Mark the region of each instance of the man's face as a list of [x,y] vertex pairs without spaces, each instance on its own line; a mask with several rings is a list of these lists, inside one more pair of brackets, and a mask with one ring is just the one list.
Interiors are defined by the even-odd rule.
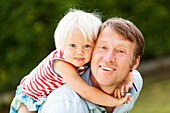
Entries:
[[133,58],[134,54],[135,47],[135,43],[133,43],[128,40],[116,31],[111,29],[110,27],[107,27],[100,33],[95,46],[94,49],[92,57],[91,66],[92,74],[100,86],[108,87],[112,87],[121,83],[125,78],[130,70],[130,66],[132,63]]

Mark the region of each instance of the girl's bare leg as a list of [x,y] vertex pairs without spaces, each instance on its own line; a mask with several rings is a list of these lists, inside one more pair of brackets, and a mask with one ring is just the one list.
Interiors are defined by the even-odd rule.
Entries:
[[18,108],[18,113],[38,113],[35,111],[29,111],[27,107],[22,103],[21,102],[19,109]]

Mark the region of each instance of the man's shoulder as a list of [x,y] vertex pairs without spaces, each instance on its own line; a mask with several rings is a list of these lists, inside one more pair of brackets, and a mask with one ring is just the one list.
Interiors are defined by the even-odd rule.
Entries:
[[51,92],[48,96],[46,101],[42,107],[40,109],[38,113],[52,113],[59,112],[63,113],[68,111],[71,112],[83,112],[87,110],[86,104],[84,100],[85,99],[83,99],[74,91],[66,84],[63,85]]
[[81,97],[66,84],[63,85],[51,92],[51,94],[47,97],[47,101],[51,100],[49,101],[54,101],[69,100],[73,100],[75,102],[79,102],[81,99]]
[[135,70],[134,69],[133,74],[134,83],[138,91],[141,91],[143,84],[143,80],[141,74],[140,75],[139,71]]

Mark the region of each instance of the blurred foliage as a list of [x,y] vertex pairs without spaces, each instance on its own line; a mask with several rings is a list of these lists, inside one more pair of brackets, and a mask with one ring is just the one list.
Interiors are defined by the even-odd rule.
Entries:
[[146,46],[145,53],[142,59],[150,59],[170,54],[170,21],[169,8],[170,0],[127,0],[87,0],[29,0],[25,1],[21,0],[0,0],[0,54],[0,92],[8,90],[15,89],[24,75],[25,76],[27,74],[45,57],[54,49],[55,49],[53,35],[56,27],[58,23],[65,13],[69,8],[74,8],[83,10],[89,12],[99,12],[102,16],[103,21],[114,16],[122,17],[131,21],[141,30],[145,38],[146,42]]

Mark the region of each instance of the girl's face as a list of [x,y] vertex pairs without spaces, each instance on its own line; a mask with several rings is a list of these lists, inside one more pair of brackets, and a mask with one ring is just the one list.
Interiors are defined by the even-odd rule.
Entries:
[[89,40],[85,41],[85,40],[82,33],[81,33],[79,29],[77,29],[77,31],[76,29],[68,39],[66,42],[63,53],[64,53],[64,56],[66,60],[73,64],[77,67],[80,67],[87,63],[91,60],[91,57],[93,49],[94,44],[90,41]]

